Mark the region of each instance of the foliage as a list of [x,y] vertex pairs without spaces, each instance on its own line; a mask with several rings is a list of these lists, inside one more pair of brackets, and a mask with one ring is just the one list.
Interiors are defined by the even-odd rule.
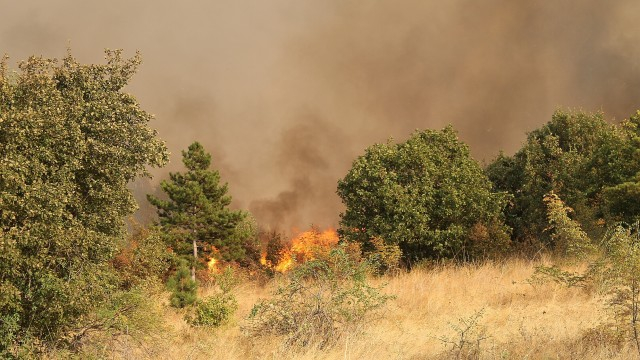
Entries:
[[112,265],[117,272],[122,288],[129,289],[150,280],[158,279],[166,274],[171,264],[172,257],[168,251],[159,231],[155,228],[150,229],[135,225],[131,235],[127,239],[125,243],[111,261]]
[[107,51],[105,65],[81,65],[69,54],[61,61],[32,57],[20,64],[18,73],[7,70],[6,59],[0,63],[0,248],[0,285],[3,291],[0,306],[1,327],[9,328],[10,341],[24,342],[31,338],[49,343],[56,341],[75,320],[90,312],[96,305],[108,298],[117,284],[117,279],[108,263],[124,236],[124,218],[135,210],[135,201],[126,185],[137,176],[146,175],[146,166],[160,166],[167,161],[166,147],[148,126],[152,116],[141,109],[135,98],[123,90],[141,62],[138,55],[130,59],[123,59],[120,51]]
[[193,316],[189,317],[188,321],[191,325],[195,326],[218,327],[228,322],[231,318],[237,309],[238,305],[236,298],[230,294],[215,294],[217,295],[210,296],[202,300],[198,301],[195,307]]
[[79,319],[71,331],[65,335],[67,341],[75,346],[79,345],[84,342],[92,342],[91,338],[94,333],[101,339],[108,337],[126,336],[140,338],[159,330],[161,326],[159,311],[152,300],[153,296],[160,291],[155,287],[157,283],[137,286],[126,290],[118,290],[109,296],[109,299],[102,304],[94,311]]
[[465,254],[464,258],[469,259],[485,260],[490,259],[500,259],[510,254],[513,249],[510,235],[504,231],[501,223],[493,222],[486,224],[479,222],[472,226],[469,232],[467,240],[464,245],[463,253]]
[[544,196],[544,201],[547,206],[547,220],[550,226],[548,229],[552,231],[551,237],[554,248],[558,254],[573,258],[584,258],[593,248],[590,238],[582,229],[579,223],[568,216],[574,210],[566,206],[559,196],[552,192]]
[[178,308],[183,308],[186,306],[192,305],[197,299],[197,282],[190,277],[190,273],[186,263],[181,261],[175,273],[168,279],[167,286],[171,292],[170,301],[171,306]]
[[391,296],[380,293],[381,288],[371,287],[366,280],[367,268],[365,263],[356,263],[347,253],[343,244],[334,249],[323,259],[313,259],[297,266],[289,274],[288,282],[278,288],[271,299],[261,301],[254,306],[243,328],[249,336],[263,336],[271,334],[285,337],[285,344],[295,346],[314,346],[321,348],[332,346],[342,335],[359,332],[375,310],[382,308]]
[[216,282],[220,288],[221,292],[208,297],[196,303],[193,315],[187,316],[187,322],[194,326],[218,327],[229,322],[231,318],[234,314],[238,307],[238,303],[235,296],[231,292],[238,283],[239,279],[235,277],[232,270],[229,266],[225,271],[216,276]]
[[519,151],[512,157],[501,154],[484,170],[497,191],[507,191],[514,199],[504,213],[508,225],[513,228],[513,238],[519,242],[524,242],[532,238],[539,238],[547,245],[553,248],[554,242],[549,233],[544,232],[547,222],[544,195],[553,192],[560,196],[575,212],[575,219],[581,223],[588,234],[593,237],[602,237],[605,222],[612,223],[621,219],[631,219],[639,213],[633,199],[637,182],[634,177],[640,170],[640,162],[636,154],[640,142],[636,125],[640,120],[634,117],[619,126],[607,124],[601,112],[591,113],[557,110],[548,123],[528,134],[527,141]]
[[370,241],[374,249],[367,254],[367,260],[374,272],[379,275],[382,275],[386,273],[393,273],[398,271],[402,254],[402,253],[398,245],[390,244],[386,244],[382,238],[375,238]]
[[476,223],[483,223],[498,236],[507,232],[501,221],[501,213],[507,199],[504,194],[492,192],[492,185],[477,162],[471,158],[468,147],[459,140],[454,129],[450,126],[440,131],[431,130],[416,132],[404,143],[377,144],[366,149],[365,154],[356,159],[347,175],[338,184],[338,193],[346,207],[346,211],[342,214],[339,233],[345,240],[363,243],[363,250],[367,251],[372,248],[371,239],[381,237],[389,244],[399,245],[407,263],[426,258],[453,257],[461,258],[466,257],[463,250],[471,229]]
[[602,161],[613,161],[626,171],[608,184],[603,190],[603,197],[606,215],[611,219],[631,223],[637,220],[640,212],[640,181],[640,112],[639,110],[635,114],[621,124],[621,129],[624,135],[625,142],[618,149],[612,149],[612,155]]
[[236,231],[233,233],[231,242],[235,243],[237,242],[241,243],[242,251],[244,255],[236,260],[239,265],[250,268],[259,266],[261,255],[261,243],[257,223],[255,219],[251,214],[247,214],[247,216],[238,223],[236,227]]
[[[201,143],[195,142],[186,150],[182,152],[183,162],[187,169],[186,173],[171,173],[169,181],[162,181],[161,186],[169,199],[164,200],[149,194],[147,199],[157,208],[161,226],[169,238],[169,242],[175,253],[191,263],[192,276],[195,280],[195,267],[199,265],[197,261],[197,249],[206,250],[211,253],[216,252],[221,259],[227,261],[237,260],[244,257],[243,239],[238,232],[238,226],[248,226],[243,222],[248,215],[241,211],[230,211],[227,206],[231,203],[231,198],[227,193],[227,184],[220,184],[220,176],[218,171],[210,170],[211,155],[206,153]],[[242,232],[247,232],[247,228],[242,228]]]

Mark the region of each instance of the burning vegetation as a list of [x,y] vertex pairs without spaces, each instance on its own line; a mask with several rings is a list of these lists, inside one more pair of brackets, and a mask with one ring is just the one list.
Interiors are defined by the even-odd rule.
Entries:
[[293,237],[290,242],[286,244],[282,244],[278,235],[274,234],[271,235],[261,256],[260,263],[264,266],[277,272],[284,273],[288,271],[296,264],[300,264],[314,259],[323,254],[326,254],[338,244],[339,239],[336,230],[331,228],[321,231],[319,228],[313,227],[310,229],[300,233]]

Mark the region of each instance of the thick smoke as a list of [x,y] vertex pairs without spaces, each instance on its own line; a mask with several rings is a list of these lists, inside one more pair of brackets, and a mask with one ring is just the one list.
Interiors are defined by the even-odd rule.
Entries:
[[550,2],[499,0],[386,0],[365,2],[352,0],[293,1],[174,1],[134,2],[122,0],[98,3],[79,0],[61,0],[53,2],[0,0],[0,50],[17,61],[35,53],[59,58],[69,45],[81,62],[100,62],[103,48],[123,48],[130,54],[139,49],[145,62],[129,89],[156,118],[154,124],[174,155],[168,169],[158,170],[152,184],[135,187],[140,195],[170,171],[181,170],[180,151],[198,139],[214,154],[214,164],[228,183],[237,207],[250,209],[264,226],[286,230],[296,227],[336,225],[341,206],[335,191],[336,181],[345,174],[354,158],[367,146],[392,136],[402,141],[416,128],[440,128],[452,122],[479,160],[489,160],[500,150],[515,151],[527,132],[544,123],[558,106],[605,111],[610,118],[622,119],[640,107],[640,23],[636,18],[640,8],[638,0],[561,0]]

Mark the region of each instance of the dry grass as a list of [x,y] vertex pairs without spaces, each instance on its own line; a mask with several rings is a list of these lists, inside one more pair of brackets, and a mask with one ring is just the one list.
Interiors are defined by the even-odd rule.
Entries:
[[521,260],[511,260],[506,263],[437,268],[429,270],[420,269],[393,277],[377,279],[373,282],[387,283],[385,291],[398,297],[389,304],[383,318],[367,324],[364,334],[345,339],[338,346],[326,351],[312,350],[301,352],[283,348],[278,338],[248,338],[241,333],[239,324],[259,298],[267,297],[275,285],[271,283],[264,287],[248,281],[235,290],[239,303],[239,309],[234,322],[220,329],[192,329],[182,319],[182,314],[164,306],[164,315],[167,328],[163,333],[138,344],[122,343],[115,347],[112,356],[116,358],[180,359],[380,359],[428,359],[455,358],[457,354],[439,339],[443,336],[455,338],[456,333],[451,325],[482,310],[476,330],[484,330],[485,339],[479,343],[480,359],[620,359],[637,358],[636,350],[629,346],[614,351],[605,341],[583,336],[603,321],[605,315],[600,297],[578,289],[570,289],[551,283],[533,287],[527,281],[537,264]]

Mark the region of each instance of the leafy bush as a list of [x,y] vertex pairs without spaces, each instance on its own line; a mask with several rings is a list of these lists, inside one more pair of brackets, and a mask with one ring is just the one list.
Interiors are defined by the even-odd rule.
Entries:
[[238,307],[238,303],[235,297],[231,292],[235,286],[239,283],[239,279],[230,267],[227,267],[222,273],[215,276],[216,283],[221,292],[208,297],[200,301],[197,301],[193,310],[193,314],[188,314],[185,318],[187,322],[194,326],[218,327],[228,322],[234,314]]
[[513,238],[518,242],[528,241],[532,238],[538,238],[547,246],[553,246],[553,239],[543,230],[547,227],[546,206],[542,200],[545,195],[553,191],[575,210],[574,218],[582,224],[584,230],[593,238],[600,238],[604,233],[602,223],[612,225],[621,220],[629,221],[639,214],[638,197],[640,186],[637,175],[640,169],[637,153],[640,143],[640,116],[636,115],[619,125],[612,125],[606,121],[602,112],[593,113],[556,110],[549,122],[528,134],[525,144],[512,156],[499,155],[485,170],[497,191],[507,191],[514,199],[505,210],[507,224],[513,229]]
[[239,306],[236,299],[232,294],[215,294],[197,302],[195,306],[193,315],[187,317],[187,321],[194,326],[218,327],[229,322],[229,321]]
[[197,283],[193,279],[192,281],[190,271],[186,262],[181,261],[176,273],[170,277],[167,283],[167,286],[171,292],[170,301],[171,306],[178,308],[184,308],[185,306],[192,305],[197,299]]
[[429,130],[416,132],[404,143],[376,144],[365,150],[365,154],[357,158],[344,178],[339,181],[337,191],[347,209],[341,216],[339,232],[343,239],[362,243],[365,251],[372,250],[371,239],[379,237],[389,244],[401,247],[404,259],[408,265],[425,258],[462,258],[465,243],[471,229],[476,223],[495,224],[495,230],[506,234],[508,230],[502,223],[502,210],[507,200],[505,194],[493,192],[491,183],[478,163],[471,156],[467,145],[460,141],[455,130],[449,126],[440,131]]
[[310,260],[294,268],[289,275],[288,281],[278,288],[271,299],[261,301],[254,306],[243,327],[244,332],[251,336],[279,335],[284,337],[286,346],[314,346],[321,348],[330,347],[345,334],[359,332],[375,310],[382,308],[391,297],[380,292],[381,288],[372,287],[366,282],[367,267],[365,263],[357,263],[348,254],[343,244],[330,252],[326,258]]

